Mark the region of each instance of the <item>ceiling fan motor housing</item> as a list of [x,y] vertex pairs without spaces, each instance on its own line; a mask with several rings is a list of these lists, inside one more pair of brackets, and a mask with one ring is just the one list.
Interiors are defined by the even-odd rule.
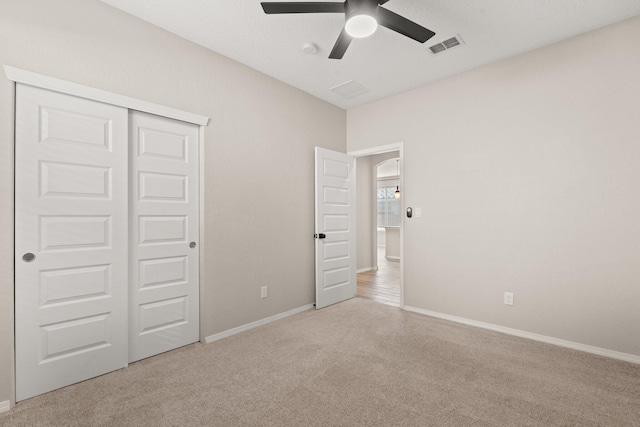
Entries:
[[375,19],[377,14],[378,2],[377,0],[345,0],[345,20],[348,21],[351,17],[359,15],[369,15]]

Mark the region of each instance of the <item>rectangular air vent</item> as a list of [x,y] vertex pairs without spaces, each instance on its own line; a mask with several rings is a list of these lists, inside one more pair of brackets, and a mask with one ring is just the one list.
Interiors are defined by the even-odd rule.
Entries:
[[345,98],[351,98],[369,91],[368,89],[356,81],[351,80],[346,82],[330,88],[330,90],[339,95]]
[[449,49],[460,44],[460,43],[456,37],[451,37],[453,38],[448,39],[441,43],[447,48],[448,49]]
[[446,47],[441,43],[437,43],[439,44],[434,45],[429,48],[433,54],[436,54],[445,50],[446,50]]
[[459,35],[452,37],[431,46],[429,48],[432,54],[436,54],[452,48],[461,44],[462,44],[462,40]]

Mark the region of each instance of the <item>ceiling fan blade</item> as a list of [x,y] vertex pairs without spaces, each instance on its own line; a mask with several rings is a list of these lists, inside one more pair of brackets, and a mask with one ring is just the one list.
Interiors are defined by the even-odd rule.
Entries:
[[266,14],[277,14],[300,13],[344,13],[345,11],[344,2],[262,2],[261,4],[263,9]]
[[352,37],[348,35],[345,29],[343,28],[329,56],[330,59],[342,59],[343,56],[352,40]]
[[379,24],[392,30],[404,35],[417,41],[423,43],[435,35],[433,31],[427,29],[395,13],[383,8],[379,7],[377,13],[377,20]]

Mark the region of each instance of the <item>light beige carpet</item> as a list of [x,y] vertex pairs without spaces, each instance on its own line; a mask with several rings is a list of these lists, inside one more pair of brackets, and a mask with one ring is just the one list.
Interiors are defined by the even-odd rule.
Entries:
[[311,310],[208,345],[196,344],[133,364],[127,368],[19,403],[11,412],[0,415],[1,426],[433,426],[640,426],[640,366],[427,317],[357,298],[317,311]]

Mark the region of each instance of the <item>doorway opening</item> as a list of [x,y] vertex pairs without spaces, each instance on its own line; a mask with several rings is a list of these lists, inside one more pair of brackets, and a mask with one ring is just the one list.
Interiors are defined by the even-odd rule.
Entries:
[[385,256],[385,251],[384,247],[377,247],[377,268],[362,272],[357,274],[357,295],[381,303],[394,306],[400,306],[400,262],[388,260]]
[[403,306],[403,255],[402,257],[404,189],[402,167],[402,143],[348,153],[356,157],[357,215],[357,295],[381,303],[401,307]]

